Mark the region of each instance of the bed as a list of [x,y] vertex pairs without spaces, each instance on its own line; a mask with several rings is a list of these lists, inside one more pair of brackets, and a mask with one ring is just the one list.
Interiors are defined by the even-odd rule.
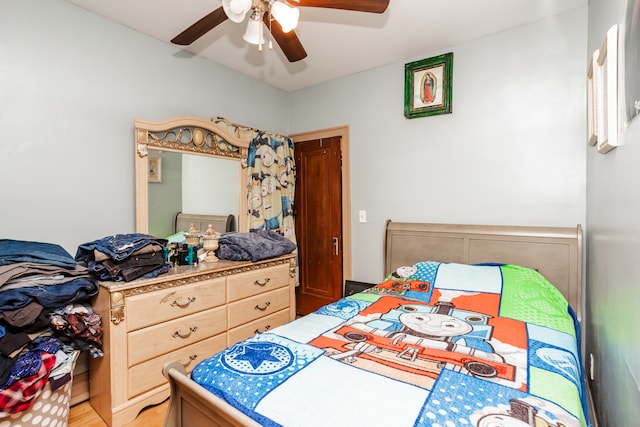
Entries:
[[180,212],[176,214],[175,219],[174,232],[177,233],[187,231],[193,223],[197,230],[206,231],[210,223],[217,232],[222,233],[235,231],[235,223],[233,215],[215,215],[193,214]]
[[582,227],[526,227],[401,223],[388,221],[385,227],[385,275],[377,286],[327,305],[316,312],[227,348],[198,364],[189,377],[178,362],[166,364],[163,371],[171,386],[171,400],[165,426],[231,425],[236,426],[348,426],[357,425],[404,426],[586,426],[595,421],[590,412],[581,359],[579,318],[582,304]]

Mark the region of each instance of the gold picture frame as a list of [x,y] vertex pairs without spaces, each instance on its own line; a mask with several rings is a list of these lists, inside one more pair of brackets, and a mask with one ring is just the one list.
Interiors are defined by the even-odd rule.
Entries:
[[148,182],[153,183],[162,183],[162,157],[158,156],[148,156]]

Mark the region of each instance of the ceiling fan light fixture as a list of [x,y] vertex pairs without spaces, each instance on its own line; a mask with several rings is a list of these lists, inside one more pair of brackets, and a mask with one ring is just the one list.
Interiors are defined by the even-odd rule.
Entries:
[[264,40],[263,36],[261,14],[254,10],[249,20],[248,21],[247,28],[242,38],[248,43],[260,46],[264,44]]
[[251,8],[252,3],[251,0],[222,0],[223,9],[228,18],[232,21],[238,23],[242,22],[244,19],[246,14]]
[[251,10],[252,6],[252,1],[250,0],[231,0],[230,3],[231,9],[236,13],[246,13]]
[[299,19],[299,10],[288,5],[280,1],[273,1],[270,5],[270,10],[272,15],[278,22],[281,25],[283,33],[287,33],[296,27]]

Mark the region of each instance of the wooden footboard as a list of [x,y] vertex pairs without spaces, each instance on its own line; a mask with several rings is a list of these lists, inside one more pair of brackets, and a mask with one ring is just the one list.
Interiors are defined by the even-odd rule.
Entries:
[[171,393],[171,399],[164,426],[169,427],[200,427],[223,426],[260,426],[256,422],[193,381],[188,377],[185,369],[180,363],[175,361],[166,364],[163,369],[163,374],[169,381]]

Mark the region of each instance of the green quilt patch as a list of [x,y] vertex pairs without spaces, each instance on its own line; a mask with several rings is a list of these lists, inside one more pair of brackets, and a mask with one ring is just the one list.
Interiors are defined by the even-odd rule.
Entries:
[[575,337],[575,330],[572,318],[567,316],[568,302],[560,292],[545,278],[535,270],[513,265],[506,265],[501,267],[503,278],[503,288],[501,300],[500,316],[506,317],[562,331]]

